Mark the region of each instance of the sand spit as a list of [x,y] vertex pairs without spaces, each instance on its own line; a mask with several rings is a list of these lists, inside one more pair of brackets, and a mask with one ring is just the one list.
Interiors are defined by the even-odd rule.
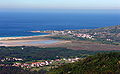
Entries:
[[62,44],[65,44],[71,41],[60,40],[56,40],[49,38],[45,38],[52,35],[50,34],[48,35],[35,36],[21,37],[6,37],[0,38],[0,46],[31,46],[44,47],[58,47]]
[[0,37],[0,41],[3,40],[10,40],[23,39],[34,38],[38,37],[42,37],[51,36],[50,34],[48,35],[43,35],[35,36],[31,36],[19,37]]

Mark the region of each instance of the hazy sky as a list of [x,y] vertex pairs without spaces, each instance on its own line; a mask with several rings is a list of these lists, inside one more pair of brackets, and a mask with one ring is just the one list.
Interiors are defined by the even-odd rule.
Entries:
[[120,9],[120,0],[0,0],[0,9]]

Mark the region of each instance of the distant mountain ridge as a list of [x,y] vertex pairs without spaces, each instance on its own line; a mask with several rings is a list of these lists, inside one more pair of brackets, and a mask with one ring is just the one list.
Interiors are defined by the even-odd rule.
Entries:
[[116,33],[120,33],[120,25],[116,25],[118,26],[112,26],[106,27],[95,29],[89,30],[92,32],[103,32]]
[[90,35],[94,36],[94,38],[98,40],[104,41],[108,40],[106,41],[116,42],[120,42],[120,25],[116,25],[116,26],[102,27],[104,28],[90,29],[87,30],[85,29],[79,31],[86,34],[90,34]]

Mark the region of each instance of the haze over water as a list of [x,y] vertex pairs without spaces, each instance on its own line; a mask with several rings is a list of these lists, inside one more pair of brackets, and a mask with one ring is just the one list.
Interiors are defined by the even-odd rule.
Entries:
[[18,36],[27,36],[40,35],[44,35],[44,33],[33,33],[27,31],[38,30],[58,30],[75,29],[91,29],[103,27],[109,26],[118,25],[120,24],[120,10],[71,10],[67,11],[35,11],[17,12],[0,12],[0,37]]

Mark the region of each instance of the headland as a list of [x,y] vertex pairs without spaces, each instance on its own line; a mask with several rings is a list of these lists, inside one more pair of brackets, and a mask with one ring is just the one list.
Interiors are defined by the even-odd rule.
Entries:
[[55,31],[32,31],[30,32],[51,33],[47,35],[35,36],[19,37],[5,37],[1,38],[0,42],[0,46],[31,46],[44,47],[42,48],[47,47],[60,47],[67,48],[75,50],[96,50],[94,51],[101,50],[120,50],[120,35],[119,33],[120,25],[116,25],[118,26],[113,26],[101,28],[95,29],[88,29],[72,30]]

